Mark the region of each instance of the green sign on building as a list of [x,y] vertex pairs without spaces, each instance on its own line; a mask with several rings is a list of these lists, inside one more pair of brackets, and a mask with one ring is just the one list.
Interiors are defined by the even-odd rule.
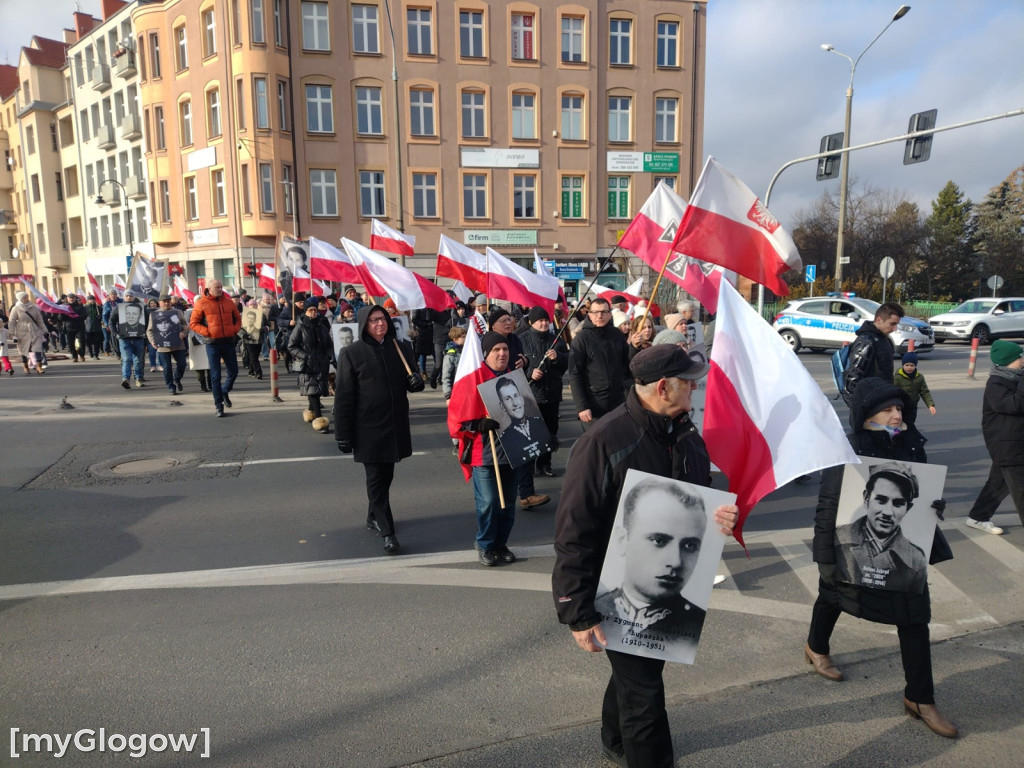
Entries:
[[643,171],[653,173],[679,173],[680,157],[679,153],[663,152],[645,152],[643,155]]

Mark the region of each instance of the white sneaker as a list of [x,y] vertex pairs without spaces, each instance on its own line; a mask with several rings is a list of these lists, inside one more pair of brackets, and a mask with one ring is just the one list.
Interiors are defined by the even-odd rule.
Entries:
[[971,518],[966,518],[966,526],[994,535],[1002,535],[1005,531],[989,521],[977,521]]

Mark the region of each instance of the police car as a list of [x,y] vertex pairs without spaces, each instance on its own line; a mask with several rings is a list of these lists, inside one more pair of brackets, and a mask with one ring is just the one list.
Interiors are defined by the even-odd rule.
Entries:
[[[775,318],[773,326],[795,352],[805,347],[813,351],[839,348],[853,341],[857,331],[865,321],[872,321],[880,304],[851,294],[829,294],[825,296],[791,301]],[[931,351],[934,346],[934,333],[928,323],[918,318],[904,317],[890,337],[896,347],[896,354],[901,355],[907,351],[910,339],[914,341],[915,351]]]

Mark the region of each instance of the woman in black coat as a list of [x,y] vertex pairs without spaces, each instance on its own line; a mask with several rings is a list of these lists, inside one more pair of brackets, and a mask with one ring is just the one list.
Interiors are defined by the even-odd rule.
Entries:
[[[926,585],[921,594],[880,589],[841,582],[837,579],[836,520],[844,465],[824,470],[815,517],[812,559],[819,564],[819,593],[813,609],[805,656],[819,674],[831,680],[838,681],[845,679],[830,657],[830,637],[841,612],[877,623],[896,625],[906,681],[903,706],[910,717],[923,720],[930,729],[941,736],[955,738],[959,731],[935,706],[928,623],[931,617],[929,592]],[[914,427],[902,423],[902,412],[909,406],[909,397],[892,383],[876,378],[865,378],[859,382],[851,397],[850,420],[853,431],[849,438],[856,453],[861,456],[922,463],[926,462],[924,447],[925,439]],[[952,557],[941,530],[937,528],[929,562],[933,564]],[[933,505],[941,515],[945,502],[937,501]]]
[[298,370],[298,385],[300,393],[308,398],[308,408],[303,415],[305,420],[312,423],[314,429],[327,433],[330,424],[322,415],[321,397],[329,395],[329,373],[333,358],[333,346],[329,322],[318,313],[318,299],[311,298],[306,301],[304,314],[297,318],[297,322],[289,337],[288,351],[293,360],[293,370]]
[[384,537],[384,550],[390,554],[399,550],[389,496],[395,464],[412,453],[408,393],[422,391],[425,383],[419,375],[407,372],[406,363],[412,368],[415,364],[409,342],[399,342],[387,312],[380,306],[362,307],[357,314],[359,339],[341,350],[337,366],[335,405],[336,439],[341,453],[354,453],[355,461],[364,465],[368,500],[367,528]]

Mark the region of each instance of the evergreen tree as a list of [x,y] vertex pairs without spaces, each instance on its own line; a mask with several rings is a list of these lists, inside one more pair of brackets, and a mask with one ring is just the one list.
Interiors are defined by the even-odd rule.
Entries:
[[920,275],[926,281],[929,301],[949,297],[958,301],[972,295],[978,278],[976,251],[976,225],[972,212],[973,206],[953,181],[948,181],[932,204],[932,212],[925,222],[928,239],[923,247],[924,262]]
[[999,295],[1020,295],[1024,290],[1024,219],[1024,165],[1011,172],[1007,178],[994,187],[977,207],[978,249],[983,259],[982,279],[986,280],[991,275],[1000,275],[1006,282]]

